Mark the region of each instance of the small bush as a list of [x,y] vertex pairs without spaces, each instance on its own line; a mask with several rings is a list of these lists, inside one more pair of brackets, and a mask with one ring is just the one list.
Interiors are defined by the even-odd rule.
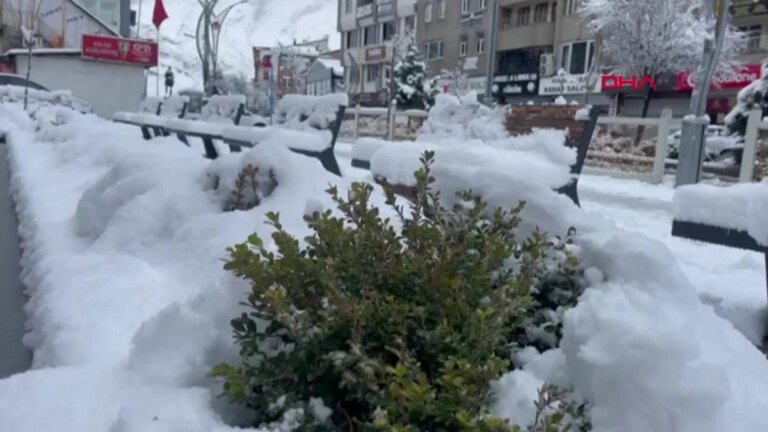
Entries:
[[[506,431],[521,430],[489,415],[488,406],[492,399],[491,382],[509,370],[513,352],[537,339],[534,328],[552,336],[541,344],[558,344],[559,322],[546,322],[563,299],[576,302],[575,262],[560,239],[552,242],[540,233],[521,241],[514,236],[523,203],[511,210],[489,209],[483,200],[466,192],[452,211],[440,207],[439,193],[430,190],[432,154],[422,157],[423,168],[416,173],[418,195],[407,216],[389,191],[388,200],[400,217],[399,229],[370,205],[371,184],[354,184],[346,200],[334,189],[328,190],[343,216],[335,217],[330,210],[306,217],[312,232],[303,245],[285,230],[276,214],[268,214],[277,251],[268,251],[255,233],[247,241],[232,248],[225,268],[252,283],[246,305],[250,311],[231,321],[240,350],[242,366],[218,365],[213,373],[224,380],[224,393],[233,401],[253,408],[259,425],[289,420],[301,431]],[[561,403],[554,413],[568,430],[571,412]]]
[[[252,209],[260,205],[262,199],[271,195],[278,185],[276,175],[272,169],[268,170],[266,176],[260,173],[258,167],[249,164],[241,170],[236,179],[234,187],[227,198],[224,207],[224,211],[235,211],[239,210],[244,211]],[[220,186],[220,180],[218,176],[213,176],[212,181],[213,190],[219,190]]]

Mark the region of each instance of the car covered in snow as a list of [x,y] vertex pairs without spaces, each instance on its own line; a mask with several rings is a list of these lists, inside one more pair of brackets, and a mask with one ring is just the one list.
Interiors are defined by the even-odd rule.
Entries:
[[40,90],[44,91],[48,91],[48,89],[41,85],[31,80],[27,81],[26,77],[20,75],[14,74],[4,73],[0,73],[0,85],[13,85],[17,86],[24,87],[28,85],[30,89]]
[[[717,125],[708,125],[705,137],[705,161],[732,162],[739,163],[741,152],[743,148],[743,137],[738,136],[728,135],[725,127]],[[682,131],[678,131],[668,136],[667,143],[667,156],[674,159],[678,157],[682,133]]]

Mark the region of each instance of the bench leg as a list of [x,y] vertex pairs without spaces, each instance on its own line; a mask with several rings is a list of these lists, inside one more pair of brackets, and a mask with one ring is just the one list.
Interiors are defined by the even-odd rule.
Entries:
[[154,135],[155,137],[159,137],[163,135],[162,129],[158,127],[154,127],[153,129]]
[[188,147],[190,147],[190,145],[187,139],[186,135],[185,135],[181,133],[177,133],[177,138]]
[[241,152],[242,150],[241,146],[232,144],[230,144],[229,147],[231,152],[235,153],[237,152]]
[[146,140],[148,140],[152,139],[151,133],[147,127],[142,126],[141,129],[143,138]]
[[213,140],[209,138],[202,138],[204,146],[205,152],[205,157],[209,159],[217,159],[218,155],[218,154],[213,144]]
[[563,194],[570,198],[576,205],[580,207],[580,203],[577,189],[578,179],[571,180],[571,182],[557,190],[558,193]]

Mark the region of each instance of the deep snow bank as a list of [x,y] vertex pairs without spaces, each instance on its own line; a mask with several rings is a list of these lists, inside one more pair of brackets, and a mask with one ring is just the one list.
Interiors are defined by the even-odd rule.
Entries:
[[[65,432],[234,431],[224,423],[248,417],[223,406],[207,374],[214,363],[238,361],[229,325],[248,286],[221,270],[225,247],[242,241],[254,231],[269,240],[270,228],[264,224],[264,212],[280,211],[285,226],[299,237],[307,233],[302,214],[332,205],[322,190],[339,180],[325,173],[316,160],[296,155],[277,143],[260,145],[250,152],[225,157],[212,164],[170,137],[143,142],[134,127],[117,125],[62,109],[41,110],[36,122],[14,108],[0,107],[0,124],[9,130],[14,193],[19,203],[24,250],[24,279],[30,290],[28,343],[35,349],[35,370],[0,381],[0,430],[23,432]],[[562,348],[541,354],[526,350],[517,359],[524,369],[506,375],[497,384],[500,393],[493,410],[519,424],[530,420],[536,388],[544,381],[573,386],[579,394],[592,400],[595,431],[765,431],[768,427],[768,362],[745,338],[701,302],[664,247],[640,237],[629,235],[582,211],[543,185],[532,196],[549,217],[530,221],[556,234],[575,223],[581,234],[578,254],[584,264],[589,288],[578,306],[566,314]],[[224,213],[220,209],[237,171],[247,163],[275,169],[279,187],[253,211]],[[511,205],[530,184],[513,175],[506,184],[468,174],[457,158],[445,166],[446,185],[465,185],[489,197],[493,204]],[[213,190],[210,174],[220,176],[219,190]],[[376,194],[376,204],[383,204],[383,196]],[[553,163],[558,157],[539,155]]]

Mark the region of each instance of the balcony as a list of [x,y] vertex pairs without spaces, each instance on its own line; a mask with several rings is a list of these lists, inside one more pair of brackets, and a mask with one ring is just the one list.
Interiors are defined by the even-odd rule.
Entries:
[[359,18],[364,18],[370,16],[372,16],[374,11],[374,5],[375,4],[371,3],[370,4],[359,6],[358,7],[356,11],[356,18],[361,19]]
[[497,49],[501,51],[536,46],[550,46],[554,44],[555,28],[553,23],[539,23],[522,26],[504,26],[503,20],[498,36],[497,45]]
[[534,0],[499,0],[499,7],[504,7],[518,5],[532,4],[536,1]]
[[376,5],[376,12],[378,16],[388,16],[394,14],[395,8],[394,0],[377,0]]

